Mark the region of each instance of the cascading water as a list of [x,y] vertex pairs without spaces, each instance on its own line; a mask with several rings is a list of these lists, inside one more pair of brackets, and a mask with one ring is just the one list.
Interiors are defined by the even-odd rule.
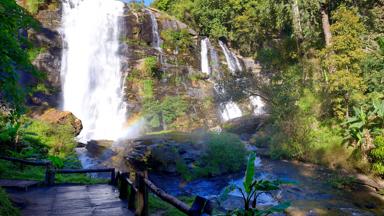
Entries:
[[201,68],[202,72],[208,74],[206,75],[210,75],[211,71],[210,69],[208,53],[209,49],[208,44],[210,39],[206,38],[201,41]]
[[126,105],[123,99],[124,95],[123,88],[123,75],[120,70],[121,64],[118,52],[119,46],[119,19],[123,14],[124,3],[113,0],[65,0],[63,4],[62,34],[64,39],[64,46],[61,71],[63,96],[63,109],[74,113],[77,117],[81,119],[83,124],[83,129],[78,138],[81,141],[86,142],[92,139],[97,140],[103,139],[114,140],[123,135],[124,127],[126,120]]
[[233,74],[235,74],[235,73],[243,70],[242,66],[241,65],[240,61],[235,54],[230,51],[226,45],[221,41],[219,41],[219,45],[220,45],[225,55],[228,65],[228,67]]
[[222,77],[222,71],[220,69],[220,61],[216,50],[211,44],[208,38],[207,42],[207,46],[208,44],[210,54],[211,62],[211,73],[215,78],[216,79],[221,79]]
[[230,101],[223,104],[222,107],[221,115],[224,121],[229,121],[229,120],[237,118],[242,117],[242,112],[238,105],[234,102],[232,101]]
[[150,16],[151,20],[152,30],[152,38],[153,36],[152,42],[152,46],[160,52],[162,52],[161,44],[162,42],[160,38],[159,30],[158,28],[158,24],[155,16],[151,10],[148,9],[146,10]]
[[259,96],[251,96],[249,99],[254,111],[254,115],[263,115],[265,112],[265,104],[261,97]]

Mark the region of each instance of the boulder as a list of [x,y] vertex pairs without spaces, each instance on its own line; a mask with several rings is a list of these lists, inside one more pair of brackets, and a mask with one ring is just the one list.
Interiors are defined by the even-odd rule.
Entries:
[[73,113],[65,111],[60,111],[56,109],[51,108],[51,109],[46,110],[42,115],[38,117],[38,119],[49,123],[56,124],[63,124],[61,125],[69,124],[74,128],[75,132],[76,135],[80,134],[81,131],[83,127],[82,124],[81,120],[76,117]]

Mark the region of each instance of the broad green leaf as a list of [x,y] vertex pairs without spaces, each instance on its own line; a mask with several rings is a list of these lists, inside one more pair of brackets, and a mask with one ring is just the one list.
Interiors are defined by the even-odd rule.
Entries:
[[255,174],[255,170],[254,163],[256,158],[256,154],[255,153],[251,153],[248,158],[247,167],[245,174],[245,178],[243,183],[246,193],[250,193],[252,188],[251,186],[253,182],[253,179]]

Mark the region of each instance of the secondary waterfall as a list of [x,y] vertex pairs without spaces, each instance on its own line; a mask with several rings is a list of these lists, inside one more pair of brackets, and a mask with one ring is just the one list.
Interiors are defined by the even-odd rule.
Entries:
[[161,44],[162,40],[161,42],[158,26],[158,24],[155,16],[151,10],[148,9],[146,10],[150,16],[151,20],[152,30],[152,46],[158,50],[158,51],[162,52]]
[[208,74],[206,75],[210,75],[211,71],[210,68],[208,54],[209,48],[208,46],[209,40],[210,39],[206,38],[201,41],[201,68],[202,72]]
[[255,115],[260,115],[265,114],[265,104],[261,97],[259,96],[252,96],[248,99],[250,99],[250,102],[253,108],[254,114]]
[[234,102],[233,101],[229,101],[229,102],[223,104],[222,107],[221,115],[224,121],[226,121],[237,118],[242,117],[242,112],[238,105]]
[[231,52],[225,44],[221,41],[219,41],[219,45],[220,45],[225,55],[228,66],[228,67],[233,74],[235,74],[235,73],[243,70],[243,69],[239,60],[235,54]]
[[124,124],[126,120],[126,105],[123,99],[124,94],[123,89],[123,75],[120,70],[121,64],[118,52],[119,46],[119,19],[123,14],[124,3],[113,0],[67,0],[63,2],[63,9],[62,32],[64,43],[61,72],[63,96],[63,109],[74,113],[77,117],[81,119],[83,124],[83,129],[78,138],[83,141],[106,139],[111,140],[115,140],[122,135]]

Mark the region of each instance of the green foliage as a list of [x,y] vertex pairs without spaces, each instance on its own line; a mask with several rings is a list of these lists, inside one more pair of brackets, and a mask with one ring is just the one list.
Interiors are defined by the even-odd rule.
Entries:
[[371,139],[372,135],[379,135],[383,129],[384,123],[384,101],[379,101],[375,100],[371,104],[367,104],[365,109],[362,107],[358,108],[354,107],[354,115],[346,120],[347,121],[343,124],[346,125],[345,135],[346,139],[351,140],[355,144],[361,148],[370,148],[371,144]]
[[[285,0],[219,0],[156,0],[154,6],[175,16],[197,29],[199,34],[215,39],[225,39],[244,56],[252,57],[262,65],[261,73],[269,77],[267,84],[257,83],[257,79],[250,78],[249,85],[242,87],[245,91],[260,92],[269,99],[273,131],[268,134],[271,153],[274,157],[292,158],[330,165],[341,164],[348,166],[346,162],[352,151],[350,146],[359,146],[357,155],[365,155],[372,147],[372,141],[383,127],[379,116],[371,101],[382,101],[384,97],[384,52],[383,23],[384,17],[382,1],[373,1],[369,0],[359,1],[342,0],[338,1],[310,0],[291,1]],[[331,24],[331,43],[326,45],[324,39],[325,24]],[[354,107],[358,107],[360,114],[356,114]],[[164,35],[170,42],[173,37]],[[342,146],[345,140],[351,145]],[[341,157],[334,157],[336,151]],[[322,14],[329,16],[327,21]]]
[[331,185],[333,188],[340,189],[345,189],[352,185],[357,180],[353,177],[340,175],[338,174],[334,174],[336,175],[332,175],[328,180],[327,178],[327,183]]
[[[161,215],[168,216],[182,216],[186,215],[168,203],[162,200],[156,196],[152,194],[150,194],[149,197],[149,208],[150,214],[155,214],[161,212]],[[192,197],[178,197],[178,199],[189,205],[192,205],[194,198]]]
[[146,118],[148,122],[150,127],[155,128],[163,127],[164,130],[168,125],[172,123],[179,117],[185,114],[186,110],[187,110],[188,106],[187,102],[182,98],[177,96],[165,96],[161,101],[149,100],[145,100],[143,107],[143,113]]
[[22,123],[19,115],[15,112],[10,112],[12,113],[6,114],[0,113],[0,141],[2,144],[0,148],[3,152],[10,148],[14,148],[17,146],[12,146],[20,142],[20,140]]
[[164,11],[168,11],[171,8],[172,4],[176,1],[174,0],[156,0],[152,3],[152,7],[153,6],[159,9]]
[[221,134],[212,133],[207,144],[205,153],[199,166],[200,168],[199,172],[206,176],[216,175],[235,172],[240,170],[243,166],[246,155],[246,150],[244,145],[241,141],[237,135],[229,133],[219,133]]
[[28,11],[32,14],[36,14],[38,11],[40,5],[46,1],[44,0],[26,0],[26,5],[25,5]]
[[[43,181],[45,177],[45,171],[46,171],[44,167],[28,166],[18,164],[5,161],[1,161],[0,166],[0,178],[9,179],[24,179],[30,180]],[[67,175],[61,174],[56,174],[55,183],[66,183],[89,184],[95,184],[106,183],[109,179],[104,179],[92,178],[84,174],[71,174]],[[82,166],[79,163],[74,166],[67,166],[68,160],[64,161],[65,167],[70,168],[78,169]]]
[[286,202],[272,207],[267,209],[261,209],[263,210],[257,208],[257,199],[259,195],[273,191],[278,190],[281,182],[277,181],[257,180],[254,179],[255,172],[255,168],[254,164],[255,162],[256,156],[253,152],[248,158],[247,167],[244,178],[243,185],[244,189],[235,185],[231,185],[227,187],[221,195],[221,199],[226,199],[229,193],[234,190],[237,190],[241,192],[244,203],[244,209],[236,209],[227,213],[227,215],[246,216],[264,216],[280,212],[284,212],[284,210],[290,206],[290,203]]
[[380,175],[383,176],[384,176],[384,136],[382,135],[375,137],[374,142],[375,147],[372,151],[371,149],[370,155],[369,155],[373,163],[372,167],[374,171],[375,172]]
[[142,95],[146,100],[154,98],[153,97],[153,89],[154,81],[152,80],[148,80],[149,79],[145,80],[142,80]]
[[48,150],[48,155],[58,157],[63,159],[73,153],[76,146],[77,145],[74,139],[75,136],[75,132],[72,126],[70,125],[50,124],[39,120],[30,120],[27,126],[23,130],[24,135],[23,140],[24,144],[29,145],[41,145],[45,146]]
[[32,62],[36,59],[38,55],[46,51],[46,48],[42,47],[33,47],[29,49],[28,49],[27,53],[28,55],[29,61]]
[[16,109],[18,111],[22,110],[25,93],[19,84],[19,75],[16,70],[24,71],[33,75],[35,72],[28,58],[27,53],[22,48],[25,44],[26,40],[19,37],[19,29],[25,29],[36,26],[36,22],[28,14],[24,9],[17,5],[14,0],[5,0],[0,2],[0,47],[0,91],[1,105],[5,104]]
[[160,64],[159,64],[156,56],[152,56],[144,59],[144,68],[143,66],[144,74],[147,76],[160,79],[162,74],[161,73],[160,68]]
[[13,206],[8,197],[8,196],[4,190],[0,186],[0,215],[9,216],[19,216],[20,214],[19,210]]
[[357,9],[349,9],[345,6],[340,6],[333,15],[334,23],[331,27],[331,31],[333,36],[331,45],[322,51],[324,67],[328,68],[332,71],[329,77],[329,90],[332,96],[332,104],[334,113],[340,120],[349,115],[349,108],[365,97],[363,95],[367,88],[363,80],[360,64],[365,57],[365,53],[363,47],[362,35],[366,32],[366,30],[357,13]]
[[164,40],[164,48],[167,49],[173,50],[177,50],[182,53],[183,53],[187,52],[189,48],[193,45],[193,41],[192,38],[187,29],[176,30],[178,31],[170,30],[166,30],[161,32],[161,35]]

